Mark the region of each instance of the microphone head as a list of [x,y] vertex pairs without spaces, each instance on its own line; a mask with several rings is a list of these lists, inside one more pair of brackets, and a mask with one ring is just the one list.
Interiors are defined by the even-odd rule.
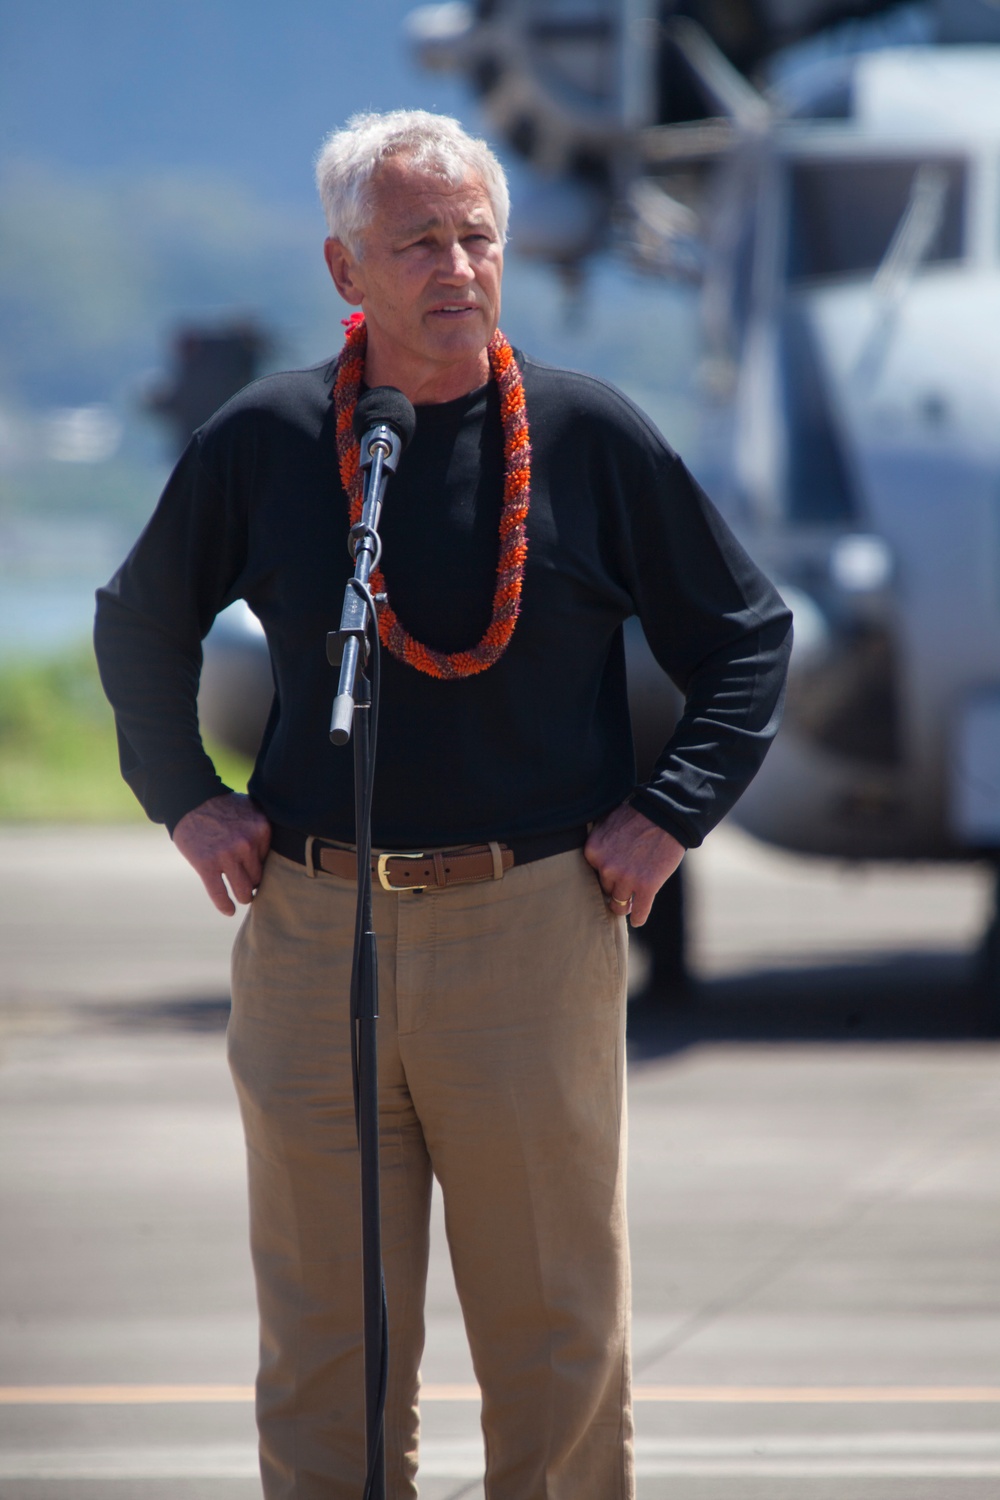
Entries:
[[399,438],[402,449],[406,448],[415,431],[416,417],[413,405],[400,390],[391,386],[382,386],[368,390],[357,402],[353,420],[354,433],[360,443],[371,429],[381,424],[389,426]]

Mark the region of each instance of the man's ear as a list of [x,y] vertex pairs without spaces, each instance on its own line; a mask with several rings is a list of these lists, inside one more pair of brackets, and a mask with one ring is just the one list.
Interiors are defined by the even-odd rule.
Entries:
[[327,238],[324,243],[324,255],[329,272],[342,299],[350,305],[360,305],[363,299],[364,293],[360,277],[360,264],[344,243],[337,238]]

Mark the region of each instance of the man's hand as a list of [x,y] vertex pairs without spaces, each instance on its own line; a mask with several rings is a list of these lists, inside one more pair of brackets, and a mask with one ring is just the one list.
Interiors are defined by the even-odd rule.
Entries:
[[260,881],[271,838],[269,822],[246,795],[230,792],[210,799],[185,815],[174,828],[173,843],[199,874],[214,905],[225,915],[234,915],[236,908],[225,885],[224,876],[237,902],[249,904]]
[[656,893],[680,864],[686,850],[674,837],[627,804],[622,804],[596,823],[584,848],[584,856],[597,872],[612,911],[617,915],[630,914],[632,927],[642,926],[649,915]]

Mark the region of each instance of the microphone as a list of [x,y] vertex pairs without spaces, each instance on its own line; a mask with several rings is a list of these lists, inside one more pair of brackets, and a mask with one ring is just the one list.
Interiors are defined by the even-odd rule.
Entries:
[[400,456],[412,438],[416,425],[416,415],[412,404],[401,391],[391,386],[381,386],[369,390],[358,400],[353,419],[353,429],[361,449],[361,465],[366,468],[372,463],[377,446],[383,448],[383,465],[394,473]]
[[360,444],[360,468],[365,471],[361,518],[349,531],[349,549],[355,562],[354,578],[348,583],[339,631],[327,634],[327,655],[331,665],[340,665],[339,682],[331,719],[330,737],[334,744],[343,744],[349,739],[355,704],[355,678],[362,652],[367,659],[367,615],[364,597],[354,583],[367,587],[370,574],[377,566],[382,551],[377,529],[385,490],[390,474],[395,472],[402,453],[416,430],[416,415],[412,403],[396,387],[384,386],[371,389],[357,402],[352,426]]

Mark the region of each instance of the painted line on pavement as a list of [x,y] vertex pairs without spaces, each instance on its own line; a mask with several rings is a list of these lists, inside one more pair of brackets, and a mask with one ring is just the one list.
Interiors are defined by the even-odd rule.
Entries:
[[774,1404],[1000,1404],[1000,1386],[816,1386],[812,1387],[694,1386],[640,1385],[633,1392],[635,1401],[691,1403]]
[[0,1406],[61,1405],[149,1405],[253,1402],[254,1388],[248,1385],[150,1385],[130,1384],[0,1386]]
[[[1000,1386],[707,1386],[637,1385],[632,1393],[635,1402],[656,1403],[793,1405],[798,1404],[1000,1404]],[[0,1406],[226,1404],[253,1402],[255,1389],[249,1385],[203,1384],[66,1384],[48,1385],[0,1386]],[[420,1399],[431,1402],[478,1402],[481,1394],[476,1384],[433,1384],[422,1386]]]

